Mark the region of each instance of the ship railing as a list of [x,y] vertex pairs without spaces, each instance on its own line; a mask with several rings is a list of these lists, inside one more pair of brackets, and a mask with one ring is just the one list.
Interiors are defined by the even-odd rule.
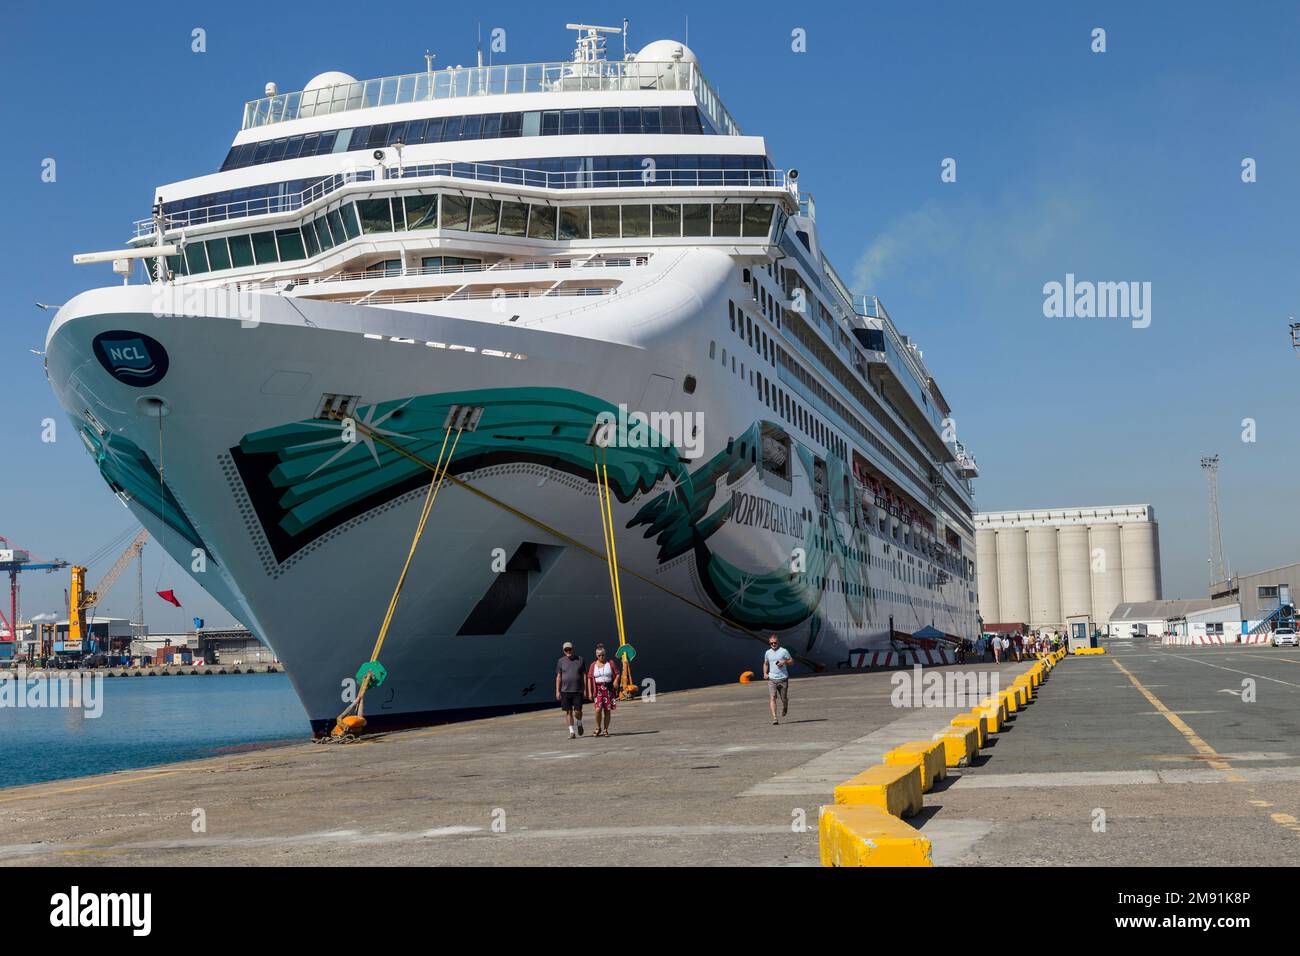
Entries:
[[382,294],[367,293],[353,297],[333,300],[356,304],[380,304],[461,301],[553,297],[603,297],[615,295],[618,289],[611,287],[582,287],[571,288],[468,290],[460,289],[443,292],[398,292]]
[[[491,184],[549,189],[585,189],[749,187],[788,189],[785,170],[767,169],[584,170],[551,172],[482,163],[436,162],[426,164],[351,170],[331,176],[297,193],[212,205],[165,215],[167,231],[256,216],[281,214],[298,210],[339,190],[359,183],[451,178]],[[150,218],[135,221],[133,236],[138,241],[155,233],[154,220]]]
[[242,129],[256,128],[297,119],[398,104],[495,95],[556,92],[589,92],[645,90],[694,92],[697,101],[718,131],[726,135],[739,135],[741,131],[695,63],[671,61],[602,61],[562,62],[448,68],[385,77],[263,97],[245,103]]
[[[394,278],[405,278],[444,275],[472,275],[503,271],[564,270],[637,267],[648,265],[649,257],[645,255],[619,257],[510,260],[504,259],[489,263],[475,263],[452,265],[409,267],[396,266],[338,273],[303,280],[298,283],[299,287],[329,283]],[[281,287],[285,281],[282,277],[271,281],[257,280],[241,284],[241,288],[252,291]]]

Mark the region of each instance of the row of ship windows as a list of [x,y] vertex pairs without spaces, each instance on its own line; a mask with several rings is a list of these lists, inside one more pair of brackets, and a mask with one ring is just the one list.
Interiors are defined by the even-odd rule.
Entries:
[[[539,157],[493,160],[489,163],[462,163],[430,164],[435,167],[445,165],[448,175],[482,181],[500,181],[540,187],[557,186],[556,174],[565,174],[558,184],[571,189],[616,186],[694,185],[754,185],[775,184],[775,176],[754,176],[758,172],[772,172],[772,165],[766,156],[751,154],[666,154]],[[164,203],[163,211],[168,215],[232,203],[249,203],[266,200],[271,202],[263,211],[279,211],[278,203],[313,187],[331,177],[320,176],[260,184],[195,196]],[[240,214],[250,215],[259,210],[251,208]]]
[[656,134],[706,134],[714,132],[696,107],[665,106],[554,111],[531,111],[449,116],[324,131],[232,146],[220,170],[224,171],[283,160],[366,149],[383,148],[399,143],[407,145],[544,135]]
[[[900,460],[831,396],[827,394],[798,362],[730,299],[728,305],[730,329],[768,364],[780,365],[792,370],[809,388],[815,388],[825,401],[842,410],[842,416],[863,432],[862,437],[879,453],[891,460],[896,467],[903,468]],[[730,358],[731,372],[737,372],[742,380],[747,378],[761,400],[782,418],[834,451],[844,460],[848,461],[848,445],[842,438],[786,391],[761,373],[751,369],[747,377],[743,361],[738,368],[735,355]],[[719,360],[717,342],[711,341],[709,347],[709,360],[718,360],[726,367],[728,363],[727,349],[723,346]],[[879,521],[879,532],[889,534],[884,519]],[[893,537],[899,541],[898,529],[893,530]],[[904,534],[903,543],[911,543]],[[765,297],[755,296],[761,301]]]
[[555,206],[438,193],[358,200],[327,211],[299,227],[286,228],[188,243],[184,249],[184,264],[179,256],[168,257],[172,273],[194,275],[213,271],[307,259],[363,234],[378,234],[436,228],[535,239],[563,240],[683,237],[770,237],[775,209],[773,203],[673,203]]

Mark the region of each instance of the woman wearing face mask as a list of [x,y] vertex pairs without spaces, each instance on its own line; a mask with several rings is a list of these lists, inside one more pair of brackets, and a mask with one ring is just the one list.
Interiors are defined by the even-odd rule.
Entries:
[[587,677],[587,692],[592,701],[596,717],[596,728],[595,735],[608,737],[612,712],[616,707],[616,688],[619,671],[617,666],[608,658],[603,644],[597,644],[595,651],[595,659],[589,667]]

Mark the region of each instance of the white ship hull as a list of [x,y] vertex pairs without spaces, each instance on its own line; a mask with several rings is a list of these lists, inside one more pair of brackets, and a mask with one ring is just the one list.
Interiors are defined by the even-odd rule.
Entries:
[[[458,404],[485,408],[480,426],[462,436],[450,474],[595,551],[604,553],[588,435],[596,412],[619,406],[699,414],[701,455],[685,462],[671,449],[608,451],[628,641],[638,649],[632,674],[661,692],[725,681],[761,667],[761,636],[774,630],[810,670],[848,666],[851,650],[890,648],[890,628],[910,632],[927,625],[968,638],[977,633],[971,579],[934,583],[923,570],[897,572],[903,556],[879,534],[854,494],[837,493],[847,465],[796,434],[790,481],[776,486],[746,454],[745,439],[774,414],[725,365],[707,360],[737,265],[718,252],[690,252],[636,286],[591,304],[524,301],[520,321],[483,311],[456,317],[266,295],[257,297],[258,323],[240,322],[239,309],[205,306],[200,314],[155,316],[160,286],[92,290],[64,306],[51,327],[46,351],[49,381],[109,480],[152,535],[183,566],[197,582],[269,644],[283,662],[317,731],[343,708],[346,685],[370,651],[410,543],[430,473],[379,442],[344,443],[339,424],[317,418],[323,395],[359,396],[356,414],[429,463],[439,455],[447,407]],[[453,483],[437,500],[380,659],[391,676],[367,700],[367,717],[377,724],[411,724],[552,702],[554,663],[566,638],[588,656],[595,642],[617,644],[608,573],[601,559]],[[165,374],[148,386],[110,374],[93,345],[105,331],[141,334],[166,353]],[[813,453],[830,465],[829,510],[821,511],[809,472]],[[513,578],[499,584],[501,559],[514,561]],[[687,374],[699,380],[693,395],[682,389]]]

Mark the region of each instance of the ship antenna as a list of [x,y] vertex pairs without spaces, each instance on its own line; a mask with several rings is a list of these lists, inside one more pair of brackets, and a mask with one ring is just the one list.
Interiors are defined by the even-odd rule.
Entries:
[[481,38],[481,21],[476,22],[476,29],[477,37],[476,41],[477,51],[477,66],[481,69],[483,66],[483,60]]
[[629,19],[624,16],[623,21],[622,39],[623,43],[623,58],[626,62],[628,51],[628,37]]
[[433,53],[426,49],[424,56],[426,63],[426,72],[432,73],[432,61],[436,58],[436,54]]

